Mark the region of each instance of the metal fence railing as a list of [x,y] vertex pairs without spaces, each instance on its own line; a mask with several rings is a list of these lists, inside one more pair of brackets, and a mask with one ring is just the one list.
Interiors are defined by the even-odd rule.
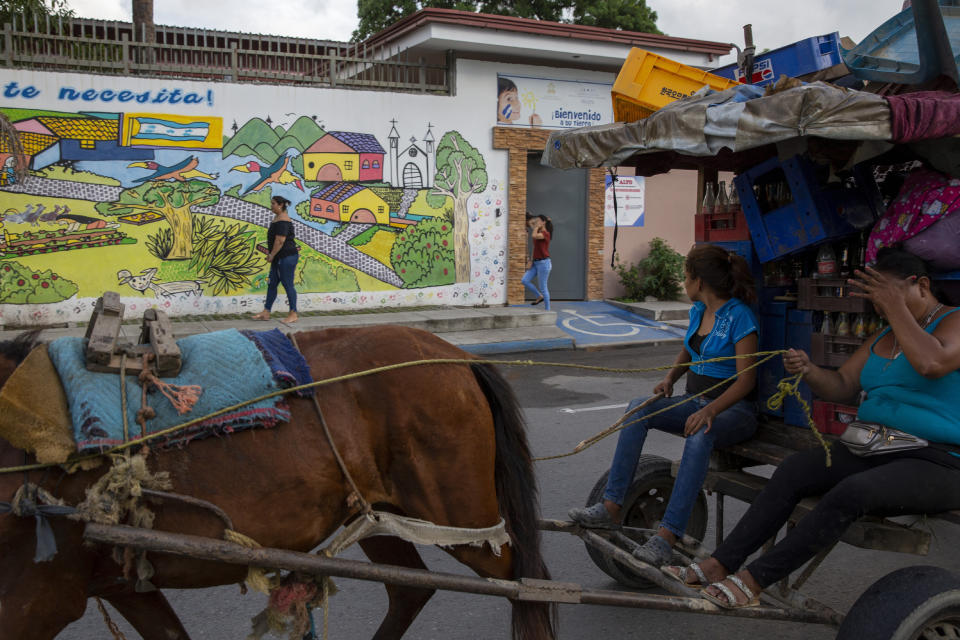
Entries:
[[19,16],[0,31],[0,66],[34,69],[240,82],[263,82],[317,86],[439,93],[450,94],[450,63],[446,60],[440,63],[412,57],[409,51],[379,47],[369,48],[361,44],[160,26],[156,26],[155,42],[145,43],[145,33],[136,33],[131,23],[82,19]]

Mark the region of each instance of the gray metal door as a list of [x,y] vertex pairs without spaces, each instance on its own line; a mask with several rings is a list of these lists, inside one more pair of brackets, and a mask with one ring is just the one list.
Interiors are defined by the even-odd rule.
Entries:
[[[528,155],[527,175],[527,210],[534,215],[546,215],[553,221],[554,232],[550,247],[552,266],[548,287],[552,300],[584,300],[586,287],[586,243],[587,187],[588,175],[586,170],[560,170],[540,165],[540,154]],[[527,291],[528,298],[533,298]]]

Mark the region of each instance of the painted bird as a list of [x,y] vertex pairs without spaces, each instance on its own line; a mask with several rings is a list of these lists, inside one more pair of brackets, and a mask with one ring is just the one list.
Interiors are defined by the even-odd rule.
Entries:
[[153,161],[140,161],[129,164],[127,168],[141,168],[153,170],[153,174],[136,179],[133,183],[142,183],[148,181],[157,181],[170,180],[185,181],[189,179],[200,178],[211,180],[217,180],[218,173],[206,173],[196,169],[199,163],[197,156],[192,156],[173,166],[163,166]]
[[265,167],[255,161],[250,161],[244,164],[233,167],[230,171],[238,171],[250,173],[258,172],[260,177],[256,182],[244,191],[241,195],[260,190],[270,183],[293,184],[302,191],[303,187],[301,179],[288,170],[289,157],[281,155],[270,167]]

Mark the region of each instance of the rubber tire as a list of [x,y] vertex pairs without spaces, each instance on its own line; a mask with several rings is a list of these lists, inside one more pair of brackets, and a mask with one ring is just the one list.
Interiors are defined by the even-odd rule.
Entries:
[[839,629],[837,640],[911,640],[924,639],[951,640],[960,638],[960,575],[939,567],[929,566],[911,566],[890,573],[871,585],[856,601]]
[[[662,519],[675,481],[671,474],[671,461],[659,456],[643,454],[640,458],[631,484],[622,507],[623,525],[641,528],[651,528]],[[656,585],[640,577],[624,565],[611,559],[587,544],[588,555],[600,569],[623,586],[638,589],[652,588]],[[708,519],[707,501],[704,492],[700,491],[687,525],[687,534],[698,540],[702,540],[706,531]],[[589,506],[602,500],[609,474],[609,470],[598,479],[590,493],[585,505]]]

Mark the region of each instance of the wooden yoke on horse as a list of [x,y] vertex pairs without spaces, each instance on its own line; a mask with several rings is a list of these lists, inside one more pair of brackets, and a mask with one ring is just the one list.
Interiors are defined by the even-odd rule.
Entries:
[[127,356],[124,366],[126,375],[139,375],[143,369],[144,353],[152,361],[157,377],[174,377],[179,373],[182,365],[181,352],[174,339],[170,320],[164,312],[156,309],[147,309],[144,313],[138,345],[118,342],[125,306],[120,301],[120,295],[108,290],[96,303],[85,335],[86,341],[85,358],[87,370],[102,372],[120,373],[122,356]]

